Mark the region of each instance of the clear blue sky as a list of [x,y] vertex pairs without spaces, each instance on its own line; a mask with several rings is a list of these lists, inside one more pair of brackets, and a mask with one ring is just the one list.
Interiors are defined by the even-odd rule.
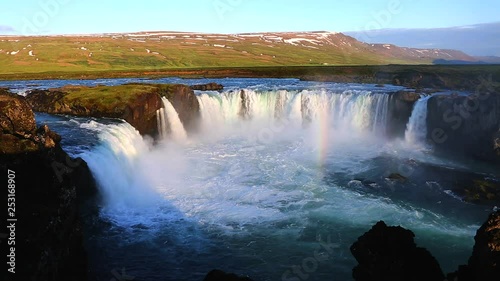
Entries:
[[467,0],[375,0],[371,1],[341,0],[185,0],[136,0],[132,1],[124,0],[119,1],[109,0],[0,0],[0,34],[40,35],[45,34],[70,34],[147,31],[156,30],[227,33],[272,31],[308,31],[323,30],[340,32],[384,28],[428,28],[460,26],[500,21],[500,0],[471,1]]

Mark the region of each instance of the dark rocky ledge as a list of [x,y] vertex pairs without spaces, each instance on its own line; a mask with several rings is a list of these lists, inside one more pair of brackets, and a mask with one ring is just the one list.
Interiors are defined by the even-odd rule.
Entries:
[[373,280],[395,281],[406,280],[417,280],[440,281],[444,281],[444,275],[437,261],[426,249],[417,247],[414,241],[414,233],[401,227],[389,227],[381,220],[369,231],[359,238],[351,247],[351,251],[353,255],[359,263],[353,270],[353,278],[358,281]]
[[448,280],[467,281],[473,281],[477,280],[484,281],[496,281],[500,279],[500,211],[497,211],[489,216],[487,220],[477,232],[475,239],[475,243],[472,254],[467,265],[460,266],[457,272],[452,273],[448,275]]
[[[84,203],[84,197],[95,194],[95,183],[86,163],[80,159],[71,159],[62,149],[59,144],[61,138],[44,125],[37,130],[33,112],[24,98],[3,91],[0,95],[0,169],[5,176],[8,170],[15,172],[15,227],[16,238],[15,243],[15,276],[16,280],[87,280],[87,257],[84,249],[82,227],[80,216],[79,205]],[[3,269],[0,280],[12,280],[13,275]],[[1,243],[2,253],[7,253],[7,243]],[[6,265],[6,255],[2,255],[3,264]],[[6,189],[2,193],[7,194]]]
[[421,94],[416,92],[408,91],[398,91],[390,94],[388,123],[387,130],[387,134],[392,137],[404,137],[404,132],[405,134],[407,124],[411,116],[413,109],[414,104],[421,98]]
[[207,83],[209,84],[194,85],[189,87],[193,90],[206,91],[221,91],[224,89],[223,85],[216,83]]
[[488,219],[477,232],[473,252],[467,265],[463,265],[455,272],[448,274],[446,280],[437,261],[427,250],[417,247],[413,239],[414,233],[401,227],[388,227],[383,221],[379,222],[369,231],[360,237],[351,247],[351,252],[359,263],[353,270],[353,276],[356,281],[372,281],[376,280],[391,281],[409,280],[418,281],[434,280],[439,281],[447,280],[452,281],[497,281],[500,277],[500,211],[491,214]]
[[220,270],[212,270],[207,274],[203,280],[204,281],[251,281],[253,280],[248,277],[244,277],[238,276],[236,274],[228,273],[225,272]]
[[500,93],[486,91],[484,92],[478,92],[471,95],[444,95],[434,96],[429,99],[427,124],[428,130],[428,138],[433,144],[436,149],[459,156],[466,156],[485,161],[494,162],[500,164]]
[[158,135],[157,126],[156,111],[163,107],[161,97],[166,97],[172,104],[178,113],[181,120],[188,132],[196,129],[199,113],[199,106],[198,101],[193,91],[189,86],[178,84],[128,84],[117,86],[98,86],[94,87],[74,86],[68,86],[57,89],[30,91],[27,96],[27,100],[31,105],[34,111],[55,114],[64,114],[77,116],[119,118],[125,120],[137,129],[141,134],[154,136]]

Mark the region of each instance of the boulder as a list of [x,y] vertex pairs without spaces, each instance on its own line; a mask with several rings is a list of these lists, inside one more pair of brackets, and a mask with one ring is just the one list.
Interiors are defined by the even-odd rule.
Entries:
[[0,107],[3,109],[0,113],[0,127],[4,133],[9,133],[13,134],[15,133],[23,135],[27,133],[31,132],[35,129],[36,125],[33,112],[30,107],[22,97],[5,91],[0,91]]
[[53,148],[60,142],[61,138],[55,133],[50,131],[48,127],[42,127],[37,130],[33,111],[30,106],[23,97],[3,91],[0,94],[0,123],[0,153],[12,154],[37,151],[43,148]]
[[395,181],[405,182],[409,179],[408,178],[398,173],[392,173],[385,178],[393,181]]
[[373,281],[377,280],[390,281],[410,280],[443,281],[444,275],[437,261],[426,249],[417,247],[414,241],[414,233],[401,227],[389,227],[381,220],[369,231],[360,237],[350,248],[351,252],[359,263],[353,270],[353,276],[356,281]]

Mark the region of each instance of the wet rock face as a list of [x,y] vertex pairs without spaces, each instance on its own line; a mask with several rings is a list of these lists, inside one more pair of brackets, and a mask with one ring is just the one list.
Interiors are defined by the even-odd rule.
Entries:
[[195,85],[189,87],[193,90],[206,91],[220,91],[224,89],[223,85],[215,83],[207,83],[209,84]]
[[65,114],[77,116],[119,118],[123,119],[132,125],[142,134],[155,136],[157,132],[156,115],[156,110],[161,108],[161,101],[158,94],[153,92],[140,94],[132,101],[126,103],[119,107],[102,110],[90,103],[87,104],[84,100],[67,101],[63,98],[69,93],[55,90],[33,90],[28,93],[27,100],[35,111],[53,114]]
[[477,232],[475,239],[475,243],[468,267],[470,275],[474,278],[470,280],[480,280],[488,281],[499,280],[500,276],[500,210],[490,215],[488,219]]
[[493,139],[493,146],[496,153],[497,157],[500,157],[500,127],[499,130],[495,135]]
[[200,117],[200,106],[197,98],[192,88],[188,86],[180,84],[175,84],[177,85],[172,85],[168,92],[162,93],[160,94],[166,97],[170,101],[177,112],[181,121],[188,132],[197,130]]
[[35,129],[36,125],[33,112],[30,106],[26,103],[22,97],[9,93],[5,91],[0,91],[0,107],[3,109],[0,113],[0,127],[4,133],[16,133],[21,134],[31,132]]
[[475,243],[472,254],[467,265],[463,265],[455,272],[448,274],[447,280],[454,281],[495,281],[499,280],[500,274],[500,211],[491,214],[487,220],[476,233],[475,239]]
[[253,280],[247,277],[241,277],[234,274],[224,272],[220,270],[213,270],[207,274],[203,281],[251,281]]
[[495,93],[489,94],[479,94],[467,96],[452,95],[446,96],[435,96],[429,99],[427,124],[428,130],[428,138],[433,141],[434,146],[439,150],[448,152],[459,156],[463,155],[482,160],[500,163],[498,130],[500,126],[500,95]]
[[406,130],[406,127],[412,113],[414,105],[421,96],[417,93],[408,91],[400,91],[393,94],[392,92],[389,103],[389,119],[388,130],[387,134],[392,137],[403,137]]
[[157,130],[157,126],[156,111],[163,106],[159,97],[156,93],[145,93],[137,97],[135,101],[127,106],[124,112],[120,112],[121,116],[120,118],[124,119],[141,133],[141,135],[146,135],[155,136],[158,134]]
[[76,115],[77,109],[81,114],[88,111],[85,107],[73,108],[68,104],[64,103],[63,99],[67,94],[63,92],[58,91],[38,90],[33,90],[28,93],[26,98],[35,111],[39,112],[43,112],[57,114],[71,114]]
[[392,281],[409,280],[444,281],[444,275],[437,261],[426,249],[417,247],[414,241],[414,233],[401,227],[389,227],[381,220],[369,231],[360,237],[351,247],[351,252],[359,263],[353,270],[353,276],[356,281],[372,281],[377,280]]
[[[123,119],[133,126],[143,135],[149,135],[154,137],[158,135],[158,130],[156,114],[157,110],[163,107],[161,97],[166,97],[172,104],[176,110],[185,128],[189,131],[197,129],[200,115],[198,100],[192,88],[188,86],[179,84],[169,85],[129,84],[118,87],[123,87],[123,91],[132,91],[131,96],[127,97],[126,101],[120,100],[118,95],[114,100],[115,106],[106,105],[107,101],[102,101],[99,99],[100,95],[99,88],[85,88],[85,90],[96,89],[88,94],[92,96],[92,99],[86,99],[89,97],[82,95],[75,97],[65,92],[63,87],[61,90],[35,90],[28,92],[27,99],[35,111],[44,112],[54,114],[65,114],[78,116],[118,118]],[[208,90],[216,89],[220,88],[218,84],[213,83],[205,85],[199,85],[200,88]],[[148,89],[138,92],[133,90],[143,86]],[[112,90],[113,86],[106,89]]]
[[7,92],[0,92],[0,153],[11,154],[26,152],[32,152],[37,151],[43,148],[54,148],[60,141],[60,136],[50,130],[45,125],[37,130],[33,111],[24,98]]
[[[34,114],[27,102],[22,97],[2,92],[0,98],[0,171],[6,174],[9,169],[15,174],[15,188],[16,210],[15,216],[18,220],[15,225],[16,233],[16,280],[87,280],[87,259],[83,244],[83,237],[80,220],[78,194],[85,193],[89,195],[95,193],[95,182],[85,162],[70,158],[59,145],[61,138],[46,126],[36,129]],[[5,277],[1,275],[0,280],[9,280],[12,276]],[[0,247],[5,247],[7,243],[1,243]]]

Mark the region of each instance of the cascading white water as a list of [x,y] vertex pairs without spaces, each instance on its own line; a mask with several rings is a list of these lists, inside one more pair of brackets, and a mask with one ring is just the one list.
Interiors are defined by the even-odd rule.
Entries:
[[173,106],[167,98],[162,97],[163,108],[162,108],[157,111],[157,120],[159,135],[163,139],[169,136],[175,141],[183,141],[187,139],[187,134],[177,112]]
[[[183,260],[177,264],[175,258],[168,268],[180,268],[185,275],[197,262],[211,264],[212,260],[232,266],[254,264],[256,256],[264,265],[272,265],[272,269],[264,275],[273,280],[281,278],[281,272],[276,273],[275,268],[293,266],[296,262],[286,263],[289,256],[307,257],[319,234],[328,234],[346,250],[355,240],[361,228],[366,228],[381,218],[389,223],[411,228],[425,241],[436,241],[447,246],[445,250],[456,255],[458,245],[463,250],[467,246],[477,226],[451,220],[432,209],[426,209],[413,201],[393,200],[390,193],[382,196],[371,192],[364,186],[357,187],[351,184],[353,178],[375,172],[386,164],[385,158],[396,150],[386,139],[374,136],[374,132],[384,132],[387,123],[388,95],[356,90],[334,93],[327,90],[258,91],[246,89],[227,93],[198,93],[201,117],[201,134],[180,145],[176,142],[165,142],[152,147],[128,124],[103,125],[91,122],[81,127],[99,131],[99,144],[81,156],[86,160],[99,184],[105,202],[101,214],[110,223],[109,232],[101,233],[110,253],[132,269],[138,261],[122,254],[124,249],[139,252],[141,261],[163,268],[171,256],[181,256]],[[158,113],[157,120],[163,136],[171,136],[181,123],[169,101]],[[342,280],[350,279],[352,264],[341,264],[345,259],[340,252],[332,257],[339,267],[318,269],[318,276],[310,280],[325,280],[333,276],[342,276]],[[287,124],[263,145],[252,138],[265,128],[277,128],[275,123]],[[229,245],[231,256],[220,254],[220,245]],[[153,279],[159,274],[155,271],[150,275],[143,275],[144,279]],[[216,141],[208,142],[202,136],[212,134]],[[117,244],[115,253],[107,246]],[[296,241],[296,247],[290,247],[290,240]],[[262,248],[270,249],[271,254],[263,253]],[[432,198],[433,202],[447,198]],[[183,279],[182,275],[171,279]],[[212,249],[210,243],[218,246]]]
[[163,139],[167,137],[168,135],[168,127],[167,123],[166,118],[165,108],[161,108],[156,111],[157,124],[157,128],[160,138]]
[[81,125],[81,128],[97,131],[99,132],[99,138],[101,143],[92,150],[80,156],[87,162],[92,172],[98,183],[102,195],[108,208],[127,208],[133,206],[139,206],[146,202],[149,202],[152,197],[148,190],[147,186],[149,186],[147,177],[143,176],[137,159],[149,151],[149,146],[136,129],[127,123],[119,124],[105,125],[93,121]]
[[415,104],[405,132],[405,141],[410,144],[417,145],[424,144],[427,136],[427,107],[430,96],[426,96],[419,99]]
[[389,96],[385,94],[374,94],[368,91],[345,91],[341,93],[331,93],[323,90],[285,91],[270,91],[258,92],[250,90],[226,92],[221,94],[215,93],[211,94],[203,93],[198,96],[201,111],[203,127],[214,128],[235,123],[242,119],[249,120],[254,123],[272,123],[280,119],[287,119],[297,126],[310,122],[326,122],[331,126],[347,130],[370,131],[384,134],[386,128]]

